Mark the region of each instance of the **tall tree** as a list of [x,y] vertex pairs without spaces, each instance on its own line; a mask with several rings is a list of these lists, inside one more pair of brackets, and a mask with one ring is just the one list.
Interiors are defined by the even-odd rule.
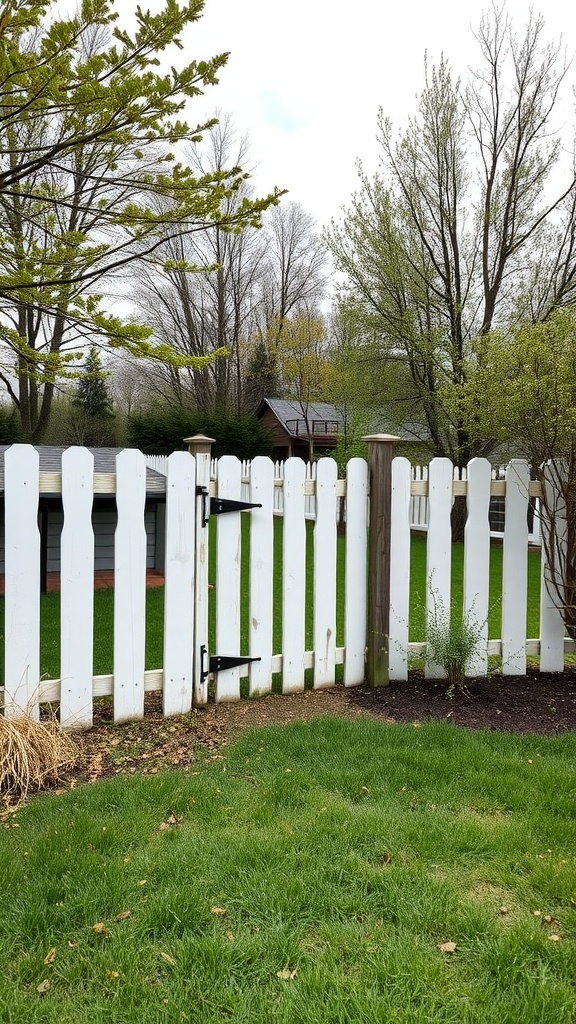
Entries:
[[[333,223],[326,237],[338,268],[345,276],[344,291],[362,326],[360,338],[377,339],[377,356],[402,356],[409,371],[409,390],[423,410],[433,452],[463,466],[473,455],[490,453],[493,439],[480,437],[457,399],[476,360],[475,339],[519,316],[545,318],[553,306],[575,301],[576,248],[575,243],[576,177],[573,165],[565,169],[565,184],[553,192],[560,171],[561,139],[553,129],[553,116],[567,69],[558,45],[545,43],[543,19],[531,15],[522,38],[518,40],[504,11],[495,9],[482,20],[477,36],[482,64],[464,87],[454,81],[446,59],[433,68],[426,65],[426,80],[418,111],[398,139],[381,111],[379,121],[381,168],[373,178],[360,170],[360,186],[342,223]],[[552,236],[559,243],[544,258]]]
[[136,9],[132,32],[118,26],[112,0],[85,0],[74,17],[58,17],[56,0],[8,0],[3,9],[0,36],[0,336],[5,349],[4,370],[0,375],[19,412],[25,435],[37,442],[45,433],[58,376],[72,372],[73,346],[97,339],[136,354],[174,363],[199,362],[151,339],[151,327],[105,312],[99,292],[103,282],[136,262],[164,263],[161,251],[167,240],[214,225],[231,231],[259,223],[260,214],[276,196],[259,201],[245,197],[230,210],[227,200],[243,186],[247,174],[237,165],[206,173],[176,158],[186,142],[194,147],[213,122],[193,126],[180,119],[185,104],[215,82],[227,54],[160,72],[158,56],[171,47],[182,48],[180,34],[200,18],[204,0],[167,0],[158,15]]
[[[144,317],[153,325],[155,337],[184,355],[203,358],[204,365],[167,367],[156,379],[153,388],[175,396],[179,404],[188,404],[205,411],[217,408],[242,408],[244,383],[244,342],[253,329],[255,307],[261,300],[265,247],[263,235],[253,227],[239,233],[228,231],[225,224],[207,224],[202,231],[188,232],[168,240],[162,250],[167,262],[161,273],[155,266],[140,276],[134,298]],[[247,137],[238,138],[231,116],[218,112],[218,121],[207,134],[203,144],[190,151],[190,163],[201,176],[221,175],[228,166],[243,166],[250,157]],[[233,219],[252,194],[248,182],[243,182],[227,196],[223,205],[227,217]],[[217,352],[222,355],[208,363],[206,358]]]
[[106,379],[107,375],[103,369],[99,349],[92,344],[89,349],[72,403],[72,408],[69,420],[69,431],[71,440],[75,443],[93,445],[108,445],[115,443],[114,424],[114,416]]

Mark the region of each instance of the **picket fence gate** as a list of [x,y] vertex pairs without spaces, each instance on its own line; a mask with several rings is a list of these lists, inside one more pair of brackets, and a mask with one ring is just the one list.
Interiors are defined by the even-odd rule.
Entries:
[[[311,472],[299,458],[291,458],[280,469],[265,456],[243,465],[235,457],[223,457],[214,467],[208,454],[175,453],[153,467],[166,475],[165,581],[163,667],[145,671],[146,546],[144,515],[147,457],[130,449],[117,455],[115,474],[95,474],[91,452],[72,447],[63,454],[61,473],[40,473],[38,452],[29,445],[13,445],[5,454],[5,649],[4,714],[39,713],[40,702],[58,702],[63,727],[90,727],[95,697],[112,695],[115,721],[142,718],[145,691],[161,691],[165,716],[182,713],[207,702],[210,680],[215,701],[239,700],[241,678],[246,676],[249,695],[269,693],[275,673],[281,673],[283,693],[304,690],[306,670],[311,670],[314,687],[334,685],[336,664],[343,664],[343,684],[353,686],[364,682],[367,632],[366,569],[368,530],[368,467],[363,459],[351,459],[343,481],[332,458],[322,458]],[[402,456],[392,461],[389,666],[391,679],[406,679],[410,656],[426,657],[425,643],[409,643],[411,501],[424,495],[427,500],[427,612],[437,601],[450,608],[451,554],[450,512],[455,493],[466,495],[468,509],[464,550],[464,612],[483,627],[470,672],[485,675],[489,653],[501,656],[503,673],[524,674],[528,654],[539,654],[541,671],[563,671],[565,651],[575,646],[565,639],[563,619],[547,587],[548,571],[542,556],[540,639],[526,639],[528,500],[539,492],[522,460],[510,462],[504,480],[493,480],[489,462],[477,458],[468,465],[467,480],[454,480],[453,465],[446,459],[432,460],[427,480],[413,480],[411,464]],[[38,513],[40,493],[61,494],[64,516],[61,543],[61,597],[60,679],[40,679],[40,541]],[[115,536],[113,674],[94,677],[94,536],[91,517],[94,494],[115,495],[118,516]],[[219,658],[238,660],[241,650],[241,511],[218,515],[216,528],[217,562],[215,579],[216,629],[215,651],[209,651],[208,560],[210,498],[250,501],[248,652],[243,663],[228,667]],[[490,533],[488,511],[491,494],[505,498],[501,640],[487,640]],[[282,650],[273,649],[274,515],[283,515],[281,587],[282,599]],[[336,645],[337,522],[339,502],[345,497],[344,646]],[[307,501],[314,498],[313,647],[305,649]],[[428,676],[441,675],[438,665],[426,664]]]

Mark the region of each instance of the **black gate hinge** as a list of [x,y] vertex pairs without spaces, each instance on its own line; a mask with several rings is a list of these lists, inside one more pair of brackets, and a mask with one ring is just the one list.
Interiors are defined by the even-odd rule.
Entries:
[[202,497],[202,526],[206,527],[208,520],[208,515],[218,515],[233,512],[243,511],[255,508],[262,508],[261,503],[252,503],[231,499],[215,497],[210,497],[209,502],[209,513],[207,512],[209,493],[207,487],[198,486],[196,489],[196,494]]
[[201,661],[201,680],[203,681],[208,677],[209,673],[217,673],[224,670],[261,660],[261,657],[253,657],[231,656],[213,655],[208,658],[208,667],[206,667],[207,649],[205,645],[201,645],[200,649]]

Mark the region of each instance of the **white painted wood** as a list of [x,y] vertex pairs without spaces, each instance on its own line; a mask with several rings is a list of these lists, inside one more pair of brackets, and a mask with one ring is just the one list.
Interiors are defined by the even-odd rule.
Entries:
[[502,674],[507,675],[524,675],[526,671],[526,623],[528,568],[528,527],[527,518],[530,471],[528,463],[524,460],[511,460],[506,471],[506,488],[503,545],[502,616]]
[[40,638],[40,536],[38,526],[39,475],[39,455],[32,446],[17,444],[6,450],[4,458],[5,488],[5,673],[4,712],[7,717],[18,717],[27,712],[37,720],[39,716]]
[[488,667],[487,645],[488,635],[490,545],[489,505],[492,468],[488,459],[475,458],[467,465],[467,519],[464,531],[464,556],[463,611],[464,621],[472,626],[479,637],[473,655],[466,670],[468,676],[486,675]]
[[[451,528],[452,488],[454,468],[450,460],[443,458],[435,458],[430,462],[428,478],[429,491],[428,502],[428,520],[426,566],[426,621],[435,614],[450,616],[451,580]],[[425,670],[426,678],[444,678],[445,674],[441,667],[427,660]]]
[[306,538],[304,485],[306,470],[304,462],[295,456],[285,462],[284,473],[283,571],[282,578],[283,606],[282,612],[283,632],[282,692],[295,692],[304,688],[305,617],[306,571]]
[[61,539],[60,562],[61,584],[60,606],[61,610],[60,723],[63,728],[91,728],[93,721],[93,696],[92,691],[94,620],[94,539],[92,519],[94,457],[86,448],[72,447],[62,454],[62,498],[64,517]]
[[411,508],[410,487],[412,472],[409,460],[403,457],[395,457],[392,462],[391,531],[390,574],[390,625],[389,648],[389,673],[390,679],[406,680],[408,675],[409,607],[410,597],[410,512]]
[[256,457],[251,464],[250,477],[250,501],[263,506],[250,511],[250,593],[249,648],[250,656],[261,659],[250,664],[249,677],[250,696],[269,693],[272,683],[273,631],[273,615],[274,599],[273,592],[274,570],[274,465],[268,457]]
[[167,716],[186,713],[191,709],[193,693],[194,621],[195,504],[195,462],[188,452],[174,452],[168,458],[166,468],[166,516],[163,663],[163,714]]
[[565,552],[565,534],[566,530],[565,507],[559,489],[556,485],[553,471],[549,470],[545,475],[546,505],[554,512],[557,543],[554,547],[554,565],[548,555],[548,550],[551,546],[549,526],[544,509],[542,509],[541,534],[542,538],[541,563],[540,618],[540,671],[545,672],[562,672],[564,668],[564,639],[565,631],[564,622],[559,607],[559,598],[554,586],[554,579],[561,579],[559,567],[562,563]]
[[346,537],[345,560],[345,642],[344,685],[349,686],[359,685],[365,681],[365,657],[367,637],[367,554],[368,532],[368,465],[365,459],[353,458],[346,465]]
[[[209,491],[211,476],[211,460],[209,454],[200,453],[195,456],[196,473],[195,530],[195,628],[194,661],[193,665],[194,683],[193,703],[197,706],[206,705],[208,698],[209,621],[208,617],[209,559],[209,528],[208,524],[210,503],[207,495],[203,496],[202,490]],[[206,519],[202,518],[204,509],[206,514]]]
[[316,465],[316,488],[314,540],[314,688],[320,688],[335,685],[336,616],[337,521],[336,508],[336,486],[338,471],[336,462],[330,458],[321,458]]
[[[240,585],[241,563],[241,512],[231,512],[217,516],[216,624],[216,655],[235,656],[240,655]],[[219,459],[217,481],[219,498],[241,500],[241,463],[235,456],[225,456]],[[216,674],[215,702],[239,700],[240,696],[240,668],[235,667]]]
[[126,449],[116,456],[116,493],[118,520],[115,536],[114,653],[114,720],[118,722],[143,717],[144,709],[145,630],[146,596],[146,534],[144,524],[144,512],[146,488],[146,457],[138,451]]

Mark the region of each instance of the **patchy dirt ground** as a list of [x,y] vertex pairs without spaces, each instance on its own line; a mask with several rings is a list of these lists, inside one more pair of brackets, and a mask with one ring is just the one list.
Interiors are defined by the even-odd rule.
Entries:
[[535,672],[523,677],[497,677],[469,681],[469,696],[447,697],[445,684],[424,680],[422,673],[411,673],[408,682],[391,683],[389,687],[375,689],[365,686],[347,689],[341,686],[330,689],[283,696],[272,695],[258,700],[244,700],[235,704],[212,704],[177,718],[162,718],[160,695],[147,694],[145,720],[116,726],[110,720],[110,705],[103,702],[98,708],[95,727],[82,735],[83,754],[80,764],[67,777],[64,783],[89,782],[119,774],[156,774],[162,767],[174,767],[188,772],[196,761],[218,757],[220,748],[242,728],[310,719],[316,715],[369,716],[388,722],[443,720],[459,726],[545,735],[552,735],[576,729],[576,670],[560,676],[542,676]]

